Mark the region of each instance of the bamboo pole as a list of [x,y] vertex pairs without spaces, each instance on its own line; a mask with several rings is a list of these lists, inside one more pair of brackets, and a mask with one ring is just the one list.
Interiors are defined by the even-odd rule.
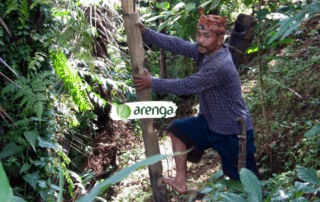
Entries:
[[[141,33],[139,28],[134,24],[138,19],[138,15],[135,10],[134,0],[121,0],[122,4],[123,16],[127,37],[127,41],[129,50],[129,54],[131,59],[131,64],[132,70],[134,75],[140,75],[144,74],[144,64],[145,58],[143,46]],[[162,182],[162,165],[161,161],[148,167],[153,195],[154,202],[168,202],[166,187]],[[153,130],[153,119],[141,119],[141,125],[144,142],[146,156],[149,157],[160,153],[158,138],[157,134]],[[145,89],[137,92],[137,101],[152,101],[151,93],[151,89]]]

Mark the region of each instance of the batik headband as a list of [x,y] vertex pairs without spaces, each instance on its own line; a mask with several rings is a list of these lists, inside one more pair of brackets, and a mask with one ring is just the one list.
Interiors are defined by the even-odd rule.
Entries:
[[224,35],[226,32],[226,27],[227,29],[226,22],[226,17],[222,17],[215,15],[204,15],[204,11],[203,8],[200,8],[200,18],[197,27],[197,29],[206,30],[211,31],[219,35]]

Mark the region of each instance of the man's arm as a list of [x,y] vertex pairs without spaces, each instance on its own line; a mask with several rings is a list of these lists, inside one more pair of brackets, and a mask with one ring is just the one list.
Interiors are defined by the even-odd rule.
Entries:
[[189,94],[193,94],[201,92],[216,86],[220,86],[221,82],[219,74],[219,69],[217,65],[216,65],[206,68],[205,67],[201,68],[199,72],[187,77],[183,79],[164,79],[152,78],[151,81],[151,87],[153,92],[161,93],[184,94],[184,95]]
[[163,49],[176,53],[186,56],[194,58],[197,61],[199,61],[199,55],[197,43],[195,43],[189,42],[177,37],[171,36],[156,32],[151,29],[144,27],[143,23],[137,22],[136,25],[138,25],[141,31],[142,36],[145,43],[150,43]]

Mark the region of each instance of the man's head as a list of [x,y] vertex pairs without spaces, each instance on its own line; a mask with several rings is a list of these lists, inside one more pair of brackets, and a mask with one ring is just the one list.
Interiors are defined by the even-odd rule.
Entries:
[[221,46],[224,40],[224,36],[226,32],[226,19],[227,18],[214,15],[209,15],[205,16],[203,8],[200,8],[200,18],[197,27],[198,31],[196,40],[199,46],[198,48],[199,52],[207,55],[208,56],[220,49]]

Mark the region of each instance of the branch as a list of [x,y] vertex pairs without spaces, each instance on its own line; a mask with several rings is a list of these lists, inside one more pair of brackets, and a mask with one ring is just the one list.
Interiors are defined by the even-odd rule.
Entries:
[[22,89],[20,86],[7,77],[1,72],[0,71],[0,75],[1,75],[5,78],[10,82],[19,88]]
[[[10,119],[14,125],[18,128],[18,127],[11,117],[7,114],[1,106],[0,107],[0,111]],[[2,115],[1,114],[1,116],[2,116]]]

